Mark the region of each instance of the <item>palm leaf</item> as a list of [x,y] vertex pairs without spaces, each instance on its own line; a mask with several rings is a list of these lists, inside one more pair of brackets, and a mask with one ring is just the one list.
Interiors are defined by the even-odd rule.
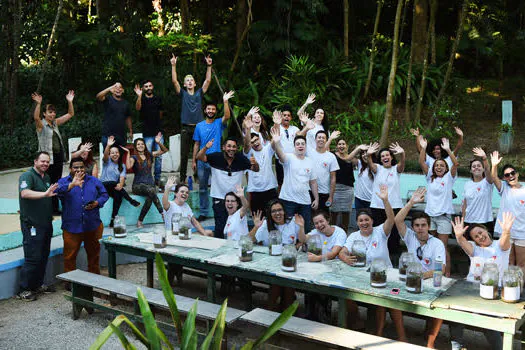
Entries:
[[[225,322],[226,313],[227,309],[227,299],[226,299],[221,306],[221,307],[215,320],[211,330],[209,332],[201,346],[201,350],[208,350],[211,344],[212,339],[214,338],[214,334],[217,327],[221,328],[220,325],[223,325]],[[222,335],[220,339],[222,342]],[[224,330],[224,327],[221,329]],[[220,349],[220,344],[219,347]],[[215,348],[217,347],[216,345]]]
[[168,304],[175,328],[176,328],[178,340],[181,341],[182,337],[182,325],[179,312],[173,292],[169,283],[165,266],[161,256],[157,253],[155,257],[155,261],[158,275],[164,296]]
[[262,336],[258,338],[252,348],[256,348],[261,345],[265,342],[271,337],[289,320],[298,308],[298,302],[296,301],[289,307],[283,312],[281,314],[266,330]]
[[157,335],[157,325],[146,298],[140,288],[137,288],[137,292],[138,302],[143,319],[144,327],[145,325],[146,335],[150,344],[150,349],[155,350],[160,350],[160,343],[159,339]]
[[185,321],[183,326],[183,330],[182,339],[180,344],[181,346],[181,350],[193,350],[197,348],[197,334],[195,326],[195,322],[197,309],[197,300],[193,305],[188,314]]
[[128,340],[119,327],[115,326],[114,324],[110,322],[109,325],[109,326],[112,330],[118,337],[122,344],[125,350],[136,350],[136,347],[128,341]]
[[[127,317],[123,315],[119,315],[111,322],[114,326],[118,327],[124,322],[130,327],[137,338],[140,341],[147,347],[149,347],[149,341]],[[96,350],[100,349],[114,332],[112,327],[108,326],[103,332],[101,332],[95,341],[90,347],[90,350]]]

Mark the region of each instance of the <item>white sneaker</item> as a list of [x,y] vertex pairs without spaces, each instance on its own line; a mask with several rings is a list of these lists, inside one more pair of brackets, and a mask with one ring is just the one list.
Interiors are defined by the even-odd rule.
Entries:
[[451,350],[459,350],[463,349],[462,345],[458,342],[454,341],[451,341]]

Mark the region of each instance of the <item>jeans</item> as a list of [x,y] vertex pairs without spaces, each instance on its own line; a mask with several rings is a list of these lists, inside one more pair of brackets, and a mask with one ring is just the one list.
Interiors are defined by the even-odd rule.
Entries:
[[[160,149],[159,145],[155,142],[155,137],[151,136],[146,136],[148,137],[144,137],[144,140],[147,148],[150,153],[151,153]],[[155,157],[154,173],[154,177],[156,183],[160,180],[162,164],[162,160],[161,156],[157,156],[159,157]],[[162,135],[160,143],[164,144],[164,138]]]
[[154,203],[159,213],[162,215],[163,211],[163,208],[157,195],[157,190],[156,186],[142,183],[137,184],[133,184],[132,189],[133,193],[137,195],[144,196],[146,199],[140,212],[138,220],[143,221],[150,208],[152,203]]
[[[181,156],[180,179],[180,183],[186,183],[188,156],[189,152],[193,150],[193,136],[195,129],[195,125],[182,125],[181,134]],[[220,141],[215,141],[218,142]]]
[[50,247],[53,231],[53,227],[51,221],[43,225],[35,225],[36,235],[32,236],[31,233],[31,226],[29,223],[21,221],[21,229],[23,236],[24,263],[20,272],[20,291],[30,290],[35,291],[43,284],[44,280],[47,263],[50,252]]
[[266,191],[260,192],[249,192],[250,198],[250,210],[255,213],[260,210],[263,214],[263,216],[266,215],[267,204],[272,200],[278,198],[278,195],[276,189],[271,189]]
[[284,208],[287,217],[292,217],[295,213],[299,214],[303,217],[305,224],[305,233],[309,233],[311,230],[312,215],[311,204],[301,204],[286,200],[280,200],[284,203]]
[[212,198],[213,202],[213,208],[215,224],[214,238],[224,238],[224,229],[228,216],[228,214],[225,207],[225,203],[224,199]]
[[201,161],[197,161],[197,168],[199,184],[199,197],[200,211],[200,215],[209,217],[210,212],[209,203],[209,192],[208,187],[209,179],[211,175],[211,168],[209,164]]
[[[355,206],[356,216],[360,209],[370,208],[370,206],[371,202],[363,200],[357,197],[354,198]],[[376,225],[376,223],[373,224]],[[357,216],[356,219],[357,221]]]

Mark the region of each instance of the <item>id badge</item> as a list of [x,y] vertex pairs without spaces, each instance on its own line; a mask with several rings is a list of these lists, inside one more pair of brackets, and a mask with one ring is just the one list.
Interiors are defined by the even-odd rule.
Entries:
[[37,232],[36,233],[36,229],[35,227],[31,227],[30,232],[31,232],[31,236],[33,237],[36,236]]

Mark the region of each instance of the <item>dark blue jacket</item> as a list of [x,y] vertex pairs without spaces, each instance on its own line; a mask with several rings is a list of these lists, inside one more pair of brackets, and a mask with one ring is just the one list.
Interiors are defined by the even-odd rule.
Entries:
[[[72,233],[81,233],[94,230],[101,224],[99,210],[105,203],[108,199],[108,194],[102,183],[95,177],[86,174],[84,178],[84,182],[82,187],[76,186],[69,191],[68,188],[73,179],[71,175],[61,178],[58,182],[58,188],[56,191],[62,203],[62,229]],[[91,210],[84,209],[84,206],[91,201],[98,201],[98,207]]]

